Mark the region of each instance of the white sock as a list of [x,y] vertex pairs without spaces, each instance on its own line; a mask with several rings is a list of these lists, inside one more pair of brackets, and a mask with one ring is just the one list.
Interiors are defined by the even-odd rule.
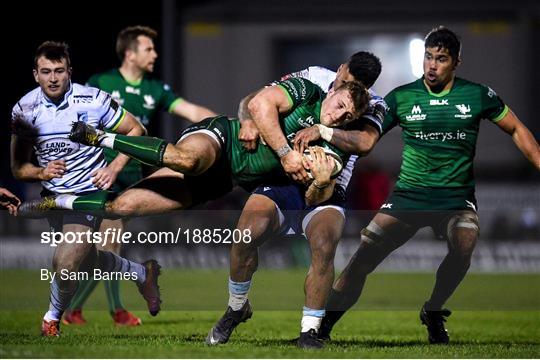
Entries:
[[55,202],[57,207],[61,209],[67,209],[72,210],[73,208],[73,201],[79,197],[75,195],[65,194],[61,194],[56,197]]
[[50,310],[48,310],[43,319],[47,321],[59,321],[61,316],[59,312],[58,311]]
[[301,323],[301,332],[306,332],[310,330],[311,329],[319,330],[322,321],[321,317],[310,316],[305,314],[302,318]]
[[114,139],[115,141],[116,134],[110,133],[105,133],[100,140],[99,148],[100,147],[104,148],[102,147],[113,149]]
[[248,295],[247,293],[243,294],[233,294],[229,291],[229,299],[228,306],[230,306],[234,312],[240,310],[247,300],[248,299]]

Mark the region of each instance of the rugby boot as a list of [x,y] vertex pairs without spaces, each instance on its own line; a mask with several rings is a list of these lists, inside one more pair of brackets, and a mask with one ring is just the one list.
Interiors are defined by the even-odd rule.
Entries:
[[297,346],[304,349],[320,349],[324,347],[324,343],[318,338],[318,334],[317,330],[313,329],[311,329],[306,332],[301,332],[297,342]]
[[88,124],[83,121],[78,121],[73,123],[69,137],[70,140],[89,146],[93,146],[98,147],[105,134],[105,132],[94,127]]
[[113,318],[115,325],[120,326],[138,326],[142,324],[142,320],[134,315],[128,311],[124,309],[116,309]]
[[60,335],[60,321],[52,320],[48,321],[44,319],[43,319],[41,327],[41,332],[42,336],[49,337],[59,337]]
[[446,318],[451,315],[451,311],[447,309],[432,311],[426,309],[426,305],[425,303],[420,312],[420,319],[422,324],[426,325],[428,333],[428,339],[430,344],[449,344],[449,336],[447,330],[445,329],[444,322],[446,322]]
[[146,277],[144,283],[140,284],[137,284],[139,291],[142,295],[145,300],[146,300],[148,309],[151,315],[155,316],[159,313],[161,301],[160,296],[160,291],[158,283],[158,278],[160,274],[160,269],[161,267],[156,260],[148,260],[142,264],[146,270]]
[[38,199],[23,202],[18,209],[18,215],[23,217],[32,218],[40,218],[44,216],[49,210],[58,209],[55,200],[58,195],[54,195],[52,196],[48,196]]
[[206,339],[206,344],[213,345],[223,344],[227,343],[234,329],[241,323],[246,321],[252,317],[253,311],[248,299],[239,311],[235,311],[229,306],[222,317],[210,331]]
[[76,309],[72,310],[67,310],[64,314],[62,321],[63,324],[68,325],[83,325],[87,323],[82,314],[82,309]]

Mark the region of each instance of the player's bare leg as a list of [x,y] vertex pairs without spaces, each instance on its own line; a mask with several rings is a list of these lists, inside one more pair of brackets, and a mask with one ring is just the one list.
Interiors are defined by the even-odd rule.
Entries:
[[[64,234],[70,232],[80,235],[82,243],[69,243],[63,242],[59,243],[55,250],[52,264],[54,275],[50,288],[50,298],[49,309],[43,319],[41,331],[43,336],[60,336],[59,325],[63,312],[67,309],[74,294],[77,289],[78,281],[69,275],[86,274],[91,273],[92,266],[96,258],[95,250],[91,253],[94,248],[93,244],[86,241],[88,236],[86,232],[90,231],[90,227],[84,225],[74,224],[65,224],[62,229]],[[87,261],[83,262],[88,255]]]
[[448,253],[440,265],[436,274],[436,282],[430,298],[421,309],[420,316],[422,323],[426,325],[428,330],[428,339],[430,343],[439,344],[447,344],[449,340],[448,332],[445,328],[444,323],[451,312],[442,308],[444,304],[454,292],[465,276],[469,268],[472,256],[479,235],[478,217],[475,212],[465,210],[451,216],[447,228],[447,235]]
[[367,276],[393,251],[402,245],[413,236],[417,229],[410,226],[387,214],[377,213],[374,218],[366,228],[362,230],[359,248],[353,256],[346,267],[335,281],[329,295],[326,307],[327,311],[322,323],[319,336],[323,339],[328,339],[332,328],[345,312],[357,302],[362,292]]
[[343,214],[335,208],[325,208],[315,214],[311,219],[305,231],[311,250],[311,264],[305,282],[304,288],[306,297],[301,326],[301,333],[298,342],[298,346],[305,348],[319,348],[323,347],[323,343],[317,339],[321,321],[325,314],[325,306],[334,278],[334,260],[336,248],[341,237],[345,219]]
[[248,198],[237,225],[237,229],[243,232],[249,229],[251,242],[247,243],[242,242],[233,244],[231,248],[230,255],[229,301],[226,312],[210,331],[205,342],[210,345],[224,344],[228,341],[232,332],[240,323],[248,320],[252,314],[252,309],[248,298],[248,294],[251,284],[252,277],[258,267],[258,248],[264,241],[268,232],[274,232],[278,230],[279,222],[277,210],[274,202],[266,196],[254,194]]

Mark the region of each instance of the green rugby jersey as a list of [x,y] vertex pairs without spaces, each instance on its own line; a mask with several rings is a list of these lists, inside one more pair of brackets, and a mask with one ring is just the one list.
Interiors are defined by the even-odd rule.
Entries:
[[[255,152],[246,151],[238,139],[240,123],[237,119],[232,119],[229,123],[230,132],[227,152],[229,157],[233,178],[240,185],[259,183],[263,180],[267,181],[273,178],[281,178],[284,174],[280,160],[276,153],[267,145],[259,143]],[[321,104],[326,95],[318,86],[303,78],[291,78],[277,83],[285,92],[292,107],[288,113],[279,115],[279,124],[290,144],[297,131],[320,123]],[[345,163],[345,154],[327,142],[323,142],[318,145],[329,148],[340,156]]]
[[473,161],[475,154],[477,137],[481,119],[488,119],[494,122],[501,120],[509,109],[491,88],[456,77],[452,89],[436,94],[431,92],[424,84],[422,78],[416,81],[399,87],[390,92],[384,99],[390,108],[383,123],[383,134],[398,124],[402,129],[402,137],[404,144],[401,167],[396,189],[429,188],[453,188],[474,189]]
[[[142,80],[137,82],[128,82],[122,75],[118,69],[113,69],[106,72],[94,75],[88,80],[87,85],[98,88],[108,93],[123,107],[137,118],[144,126],[148,126],[150,122],[154,119],[158,111],[164,110],[171,111],[182,99],[175,94],[168,85],[152,77],[144,76]],[[105,155],[107,162],[111,161],[117,156],[117,152],[109,149],[105,149]],[[123,170],[130,170],[139,169],[140,164],[134,160],[130,161]]]

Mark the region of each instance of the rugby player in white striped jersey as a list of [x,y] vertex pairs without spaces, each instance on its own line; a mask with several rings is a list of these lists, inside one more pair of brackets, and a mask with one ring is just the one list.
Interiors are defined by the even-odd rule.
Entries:
[[[71,68],[67,44],[48,41],[38,47],[34,60],[34,77],[39,86],[22,97],[13,108],[12,123],[11,165],[14,177],[23,181],[41,181],[43,188],[42,195],[61,194],[88,194],[111,186],[117,174],[128,161],[128,156],[118,156],[108,167],[101,149],[82,145],[69,140],[68,136],[73,122],[81,121],[125,135],[144,135],[146,130],[135,118],[116,103],[110,95],[98,89],[71,83]],[[53,269],[56,275],[51,282],[49,309],[43,319],[41,330],[43,336],[59,336],[59,322],[78,285],[78,281],[73,279],[98,269],[102,272],[135,273],[132,277],[146,301],[151,314],[156,315],[160,308],[159,289],[157,283],[160,267],[154,259],[141,264],[124,259],[110,252],[97,250],[92,242],[84,241],[81,243],[59,243],[56,249],[53,260]],[[95,215],[71,213],[65,214],[51,214],[49,221],[53,230],[76,233],[85,241],[88,230],[99,231],[101,217]],[[32,164],[32,155],[36,156],[39,165]]]

